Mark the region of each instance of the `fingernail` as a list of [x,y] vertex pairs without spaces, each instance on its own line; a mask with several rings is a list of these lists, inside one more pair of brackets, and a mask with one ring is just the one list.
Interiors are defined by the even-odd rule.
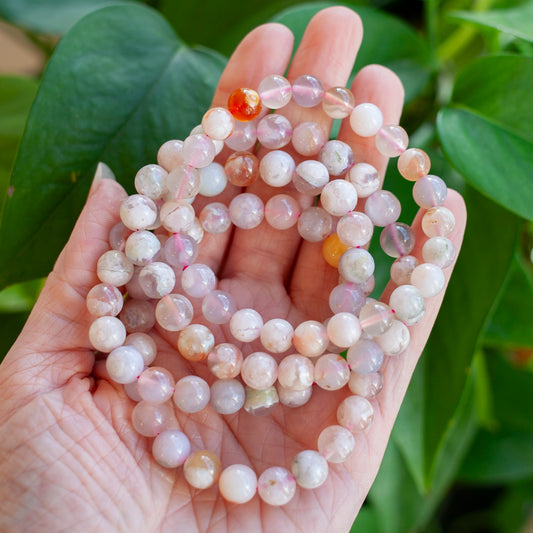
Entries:
[[99,162],[96,169],[91,186],[89,193],[89,195],[93,194],[97,188],[102,179],[110,179],[116,181],[116,178],[112,170],[103,162]]

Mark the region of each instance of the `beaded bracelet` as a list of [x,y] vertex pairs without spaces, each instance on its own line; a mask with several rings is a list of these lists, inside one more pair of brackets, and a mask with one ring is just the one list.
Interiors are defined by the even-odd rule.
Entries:
[[[442,179],[429,173],[430,159],[421,149],[408,149],[408,134],[398,125],[383,125],[381,110],[369,102],[355,106],[351,91],[338,86],[326,90],[316,77],[303,75],[292,84],[283,76],[270,75],[261,82],[257,90],[238,88],[228,98],[228,108],[216,107],[207,111],[198,127],[183,141],[173,140],[162,144],[155,163],[141,168],[134,179],[137,193],[122,201],[119,223],[110,231],[110,249],[99,258],[96,272],[101,282],[87,293],[87,309],[95,318],[88,332],[94,349],[107,354],[106,367],[110,379],[123,385],[128,396],[137,402],[131,420],[137,433],[154,438],[152,449],[155,460],[167,469],[182,466],[185,478],[191,486],[202,490],[218,482],[221,495],[230,502],[245,503],[257,494],[269,505],[285,505],[294,496],[297,485],[307,490],[319,487],[328,477],[328,463],[343,463],[355,449],[354,433],[365,431],[373,421],[372,400],[384,386],[380,370],[385,356],[395,356],[405,351],[410,339],[409,326],[416,324],[425,314],[425,299],[437,295],[446,286],[443,270],[456,258],[453,243],[447,238],[456,224],[452,212],[442,206],[448,192]],[[323,258],[339,271],[340,281],[328,297],[332,315],[327,321],[307,320],[296,326],[279,317],[266,322],[254,308],[238,309],[232,295],[216,288],[216,275],[207,265],[196,262],[204,234],[229,232],[231,224],[242,229],[256,229],[264,220],[277,230],[296,229],[303,240],[322,243]],[[252,415],[267,415],[279,404],[296,409],[309,401],[313,384],[334,392],[347,386],[352,394],[339,403],[336,425],[327,427],[318,435],[317,450],[304,450],[296,455],[290,468],[270,467],[258,477],[247,465],[223,465],[212,451],[192,449],[188,436],[174,428],[174,408],[188,414],[211,408],[223,415],[245,410]],[[414,182],[413,195],[416,203],[425,210],[421,228],[428,238],[422,248],[423,264],[410,254],[416,241],[410,226],[399,222],[400,202],[392,193],[382,190],[378,171],[363,160],[355,163],[351,147],[339,140],[327,140],[327,134],[317,122],[304,122],[293,127],[283,115],[262,110],[278,110],[292,101],[306,108],[320,105],[331,119],[349,119],[352,130],[361,137],[375,137],[376,147],[386,157],[397,157],[401,176]],[[205,361],[215,379],[211,385],[198,376],[187,376],[176,382],[168,370],[153,365],[157,347],[148,332],[155,326],[179,334],[177,344],[179,355],[189,361]],[[397,285],[387,304],[368,297],[374,286],[374,259],[366,249],[375,227],[383,227],[379,240],[384,251],[396,259],[391,268],[391,278]],[[196,197],[216,198],[229,183],[244,188],[261,179],[271,187],[284,189],[264,203],[255,193],[237,193],[228,205],[215,201],[206,204],[197,216],[194,206]],[[215,337],[207,325],[192,322],[196,310],[208,324],[227,324],[235,342],[215,344]],[[222,165],[213,161],[225,145],[234,151]],[[300,195],[320,198],[316,204],[301,210]],[[304,159],[298,164],[283,148],[289,144]],[[260,161],[254,152],[257,143],[269,150]],[[359,199],[365,199],[364,211],[355,210]],[[257,339],[265,350],[252,351]]]

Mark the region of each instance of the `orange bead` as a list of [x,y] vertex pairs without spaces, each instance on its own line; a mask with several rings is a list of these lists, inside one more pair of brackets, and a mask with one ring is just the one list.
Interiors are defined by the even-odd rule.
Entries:
[[327,237],[324,241],[322,249],[323,256],[327,263],[335,268],[337,268],[339,260],[341,256],[344,252],[351,247],[341,242],[339,238],[335,232]]
[[241,88],[233,91],[228,98],[228,109],[234,117],[236,119],[242,122],[250,121],[256,118],[260,114],[262,107],[260,97],[258,93],[252,89],[246,88]]

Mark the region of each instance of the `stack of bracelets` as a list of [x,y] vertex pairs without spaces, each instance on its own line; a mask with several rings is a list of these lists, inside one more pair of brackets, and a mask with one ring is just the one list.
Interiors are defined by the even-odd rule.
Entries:
[[[141,167],[135,178],[136,193],[121,202],[119,223],[110,231],[110,249],[99,258],[96,271],[100,282],[87,293],[87,308],[95,318],[88,333],[94,349],[105,354],[109,378],[125,387],[126,394],[137,403],[131,417],[136,432],[153,440],[152,450],[155,460],[166,469],[183,466],[184,479],[195,489],[205,489],[218,482],[220,493],[228,502],[245,503],[256,495],[270,505],[285,505],[294,496],[297,486],[306,489],[318,488],[328,477],[328,463],[343,463],[354,450],[354,433],[366,430],[373,421],[372,400],[384,386],[380,369],[385,356],[396,356],[405,350],[411,338],[408,327],[418,322],[425,313],[425,299],[437,295],[445,287],[444,269],[452,264],[456,251],[448,237],[455,224],[453,213],[442,205],[448,192],[441,178],[428,174],[431,164],[426,152],[408,147],[408,134],[398,125],[384,125],[381,110],[370,102],[354,106],[354,96],[344,87],[325,89],[317,77],[302,75],[291,85],[284,76],[270,75],[259,84],[258,90],[239,88],[229,96],[228,109],[216,106],[207,111],[198,127],[184,141],[170,140],[159,148],[157,163]],[[324,260],[338,269],[340,280],[328,298],[332,316],[324,322],[308,319],[295,327],[286,320],[278,317],[265,322],[254,308],[238,309],[232,295],[219,289],[212,268],[196,261],[204,233],[226,233],[232,224],[241,229],[256,228],[263,220],[280,231],[294,226],[303,240],[323,243]],[[258,475],[244,464],[225,465],[209,450],[192,450],[189,438],[176,428],[174,409],[190,414],[209,408],[225,416],[243,409],[254,415],[268,414],[279,404],[297,409],[310,399],[313,383],[324,390],[339,390],[347,385],[351,393],[338,405],[337,424],[325,428],[318,437],[317,449],[298,452],[289,468],[274,465]],[[422,218],[422,230],[428,238],[422,247],[423,264],[410,254],[416,242],[410,226],[399,222],[400,202],[391,192],[382,190],[378,170],[364,162],[354,162],[352,149],[345,142],[327,139],[327,134],[317,122],[304,122],[293,127],[284,115],[260,110],[277,110],[292,101],[306,108],[321,105],[330,119],[348,118],[353,132],[362,137],[374,137],[378,151],[386,157],[398,157],[399,174],[414,183],[413,194],[416,203],[426,211]],[[214,378],[211,384],[193,374],[176,381],[167,369],[153,365],[157,346],[148,332],[155,326],[178,334],[177,356],[193,362],[205,361]],[[304,210],[291,194],[275,194],[265,203],[256,195],[245,191],[235,195],[228,206],[214,200],[196,214],[194,204],[196,196],[217,197],[229,183],[243,188],[261,179],[272,188],[290,186],[299,193],[319,199]],[[366,249],[375,227],[382,227],[380,242],[384,252],[395,258],[390,277],[396,285],[387,304],[368,297],[374,286],[374,259]],[[201,313],[208,324],[227,325],[235,341],[217,344],[210,328],[192,320]],[[222,166],[213,160],[225,145],[235,151]],[[282,147],[289,145],[305,159],[298,164]],[[254,153],[257,143],[269,150],[260,161]],[[259,340],[265,351],[252,351],[249,344]],[[355,209],[360,198],[365,199],[363,212]]]

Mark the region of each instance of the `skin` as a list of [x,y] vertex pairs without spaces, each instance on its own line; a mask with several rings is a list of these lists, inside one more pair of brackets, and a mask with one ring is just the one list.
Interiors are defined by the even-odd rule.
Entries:
[[[401,356],[388,358],[383,369],[385,388],[374,402],[375,421],[369,430],[355,435],[356,451],[344,464],[331,465],[327,481],[317,490],[298,490],[290,504],[280,508],[264,505],[257,496],[243,506],[225,502],[216,487],[201,491],[191,488],[185,481],[181,469],[163,469],[151,458],[151,440],[137,435],[130,422],[134,403],[106,375],[102,360],[96,359],[88,339],[89,315],[84,304],[87,291],[98,282],[95,272],[96,259],[107,249],[108,230],[118,221],[118,208],[126,192],[113,180],[96,178],[85,207],[38,300],[24,330],[0,367],[0,530],[7,532],[106,531],[257,532],[343,532],[349,530],[378,470],[392,426],[414,368],[431,329],[442,300],[442,294],[428,300],[425,318],[411,329],[411,344]],[[296,231],[276,231],[263,223],[258,229],[205,237],[201,260],[217,271],[221,288],[233,294],[239,307],[254,307],[266,320],[280,316],[295,324],[310,318],[322,320],[330,313],[326,300],[339,275],[321,257],[320,244],[301,243]],[[304,449],[316,449],[317,436],[324,427],[336,423],[335,411],[347,391],[329,392],[317,389],[307,406],[294,410],[280,407],[269,417],[254,417],[244,412],[221,417],[209,407],[189,417],[177,412],[178,425],[192,439],[194,449],[208,448],[216,453],[224,466],[243,462],[259,473],[273,465],[289,466],[294,455]],[[352,11],[337,6],[321,11],[310,23],[288,71],[289,80],[310,72],[322,79],[326,87],[346,85],[363,34],[360,19]],[[286,72],[294,40],[288,29],[275,23],[256,28],[243,40],[228,63],[214,98],[214,105],[224,105],[230,91],[241,86],[255,87],[268,74]],[[358,73],[352,87],[357,103],[370,101],[382,108],[386,123],[399,123],[403,97],[402,85],[394,74],[381,66],[368,66]],[[204,363],[187,363],[176,354],[176,335],[153,332],[159,348],[156,364],[169,368],[177,378],[193,373],[210,379]],[[344,126],[338,137],[353,146],[356,159],[367,161],[383,172],[388,161],[376,151],[372,139],[361,139]],[[459,251],[466,218],[464,204],[458,194],[451,190],[445,204],[456,216],[456,228],[450,237]],[[304,120],[319,120],[326,129],[331,124],[318,109],[303,109],[289,104],[283,111],[294,124]],[[420,213],[412,224],[419,243],[414,253],[420,257],[421,244],[425,239],[420,229]],[[251,191],[265,198],[273,193],[261,182],[250,187]],[[216,329],[217,342],[222,342],[226,330]],[[453,269],[445,269],[447,281]]]

